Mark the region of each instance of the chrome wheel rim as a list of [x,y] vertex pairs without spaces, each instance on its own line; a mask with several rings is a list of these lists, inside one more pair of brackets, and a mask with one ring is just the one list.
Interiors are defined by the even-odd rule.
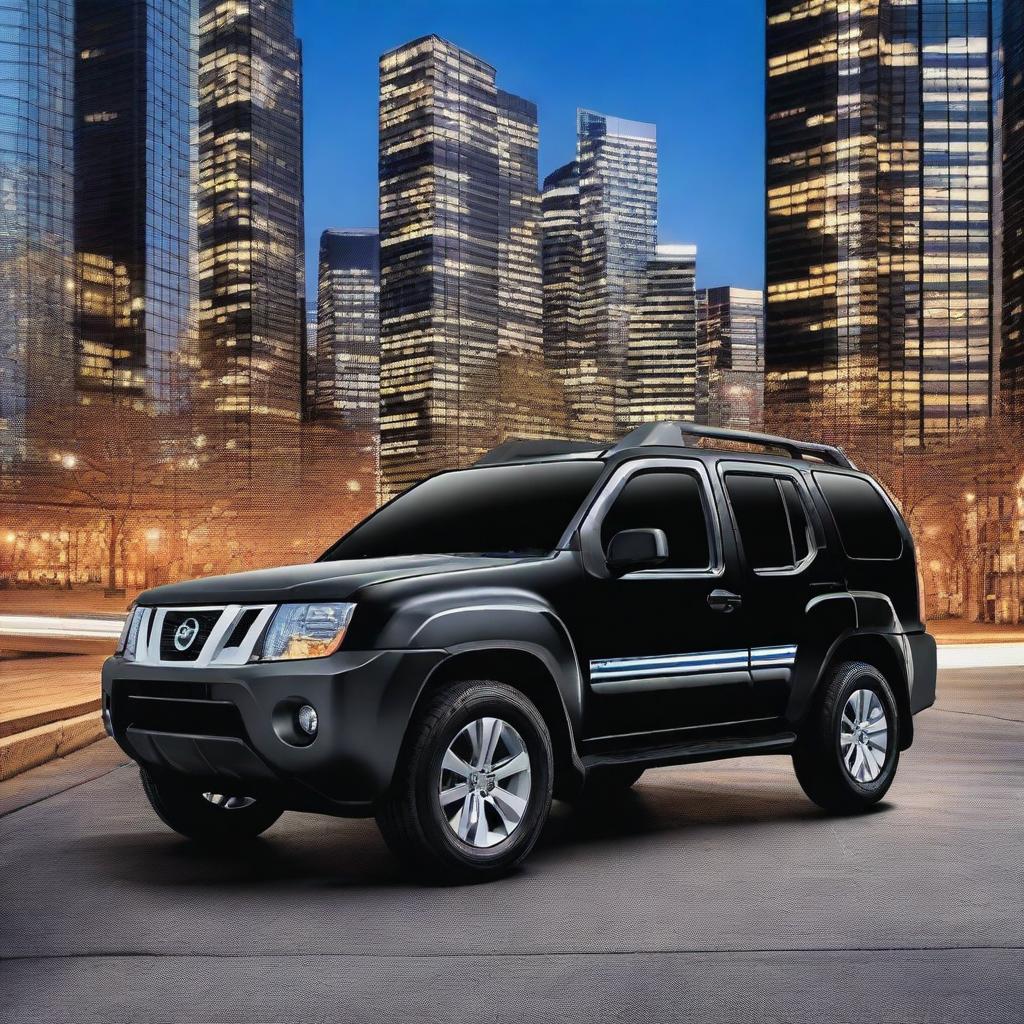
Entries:
[[888,747],[888,723],[884,706],[876,693],[868,689],[859,689],[852,693],[845,704],[840,725],[840,745],[843,762],[847,772],[854,781],[861,784],[873,782],[881,775],[885,764]]
[[468,724],[457,734],[445,752],[440,773],[438,797],[442,812],[454,834],[467,845],[480,849],[490,848],[508,839],[520,825],[527,810],[531,789],[531,763],[525,743],[516,729],[502,719],[484,716]]
[[242,809],[253,805],[257,801],[252,797],[247,797],[231,796],[209,792],[203,792],[203,798],[213,805],[225,810],[229,811]]

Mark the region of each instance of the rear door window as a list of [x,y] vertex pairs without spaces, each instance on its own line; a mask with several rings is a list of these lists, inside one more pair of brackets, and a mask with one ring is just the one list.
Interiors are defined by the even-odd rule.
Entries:
[[853,559],[897,559],[902,555],[903,543],[902,532],[888,504],[873,484],[862,478],[836,473],[816,473],[814,475],[830,509],[846,554]]
[[807,517],[805,507],[801,499],[794,481],[787,478],[779,478],[778,484],[782,493],[789,519],[791,537],[793,544],[795,560],[797,564],[807,557],[810,552],[810,527]]
[[796,564],[794,549],[785,502],[776,477],[742,473],[726,473],[725,481],[748,566],[755,570],[791,568]]

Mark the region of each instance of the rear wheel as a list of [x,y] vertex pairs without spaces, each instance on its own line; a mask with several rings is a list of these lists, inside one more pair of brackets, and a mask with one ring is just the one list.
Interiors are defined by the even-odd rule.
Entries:
[[868,663],[850,661],[837,664],[824,684],[815,709],[808,718],[793,755],[797,777],[808,797],[826,810],[843,813],[860,811],[882,799],[893,780],[899,761],[899,711],[891,689],[885,677]]
[[226,842],[252,839],[274,824],[284,811],[280,805],[267,799],[244,796],[236,796],[207,792],[182,780],[167,776],[157,776],[143,767],[140,771],[143,788],[150,803],[163,822],[174,831],[192,839],[210,842]]
[[523,693],[506,684],[486,681],[458,681],[442,687],[429,696],[414,718],[389,791],[378,810],[377,820],[390,849],[416,872],[453,881],[487,880],[508,871],[530,852],[546,821],[551,801],[553,767],[550,735],[541,714]]

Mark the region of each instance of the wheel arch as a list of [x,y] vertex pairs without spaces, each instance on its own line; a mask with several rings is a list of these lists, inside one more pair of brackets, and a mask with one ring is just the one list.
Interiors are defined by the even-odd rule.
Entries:
[[892,688],[900,716],[900,749],[907,749],[913,741],[914,727],[910,701],[906,656],[899,644],[898,635],[854,631],[844,635],[835,642],[824,662],[818,682],[819,686],[835,666],[844,661],[860,661],[870,665],[881,673]]
[[539,653],[525,647],[503,643],[466,645],[454,651],[434,668],[419,694],[413,714],[422,702],[437,686],[460,680],[489,680],[506,683],[524,693],[536,706],[547,724],[551,736],[555,775],[555,792],[557,796],[569,796],[576,792],[582,784],[584,772],[574,741],[569,716],[552,668]]

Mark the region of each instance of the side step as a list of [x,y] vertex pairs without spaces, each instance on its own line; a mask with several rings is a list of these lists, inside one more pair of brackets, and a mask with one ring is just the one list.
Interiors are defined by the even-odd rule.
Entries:
[[584,754],[582,761],[588,770],[592,768],[630,764],[654,767],[708,761],[743,756],[780,753],[785,753],[791,750],[797,738],[795,733],[787,731],[758,737],[742,736],[723,737],[710,740],[686,741],[641,748],[612,747],[598,752]]

